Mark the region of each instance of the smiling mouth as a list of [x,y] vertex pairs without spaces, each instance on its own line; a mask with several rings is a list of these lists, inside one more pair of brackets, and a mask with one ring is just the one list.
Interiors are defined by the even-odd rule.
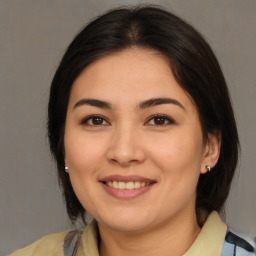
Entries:
[[145,177],[134,175],[123,176],[121,175],[112,175],[99,179],[99,181],[102,185],[105,191],[110,195],[116,197],[114,198],[123,199],[133,199],[138,197],[143,194],[152,189],[157,182],[156,180],[149,179]]
[[106,185],[113,188],[122,190],[127,189],[127,190],[138,189],[142,187],[148,186],[153,183],[148,182],[132,181],[127,182],[117,181],[108,181],[106,182],[102,182]]

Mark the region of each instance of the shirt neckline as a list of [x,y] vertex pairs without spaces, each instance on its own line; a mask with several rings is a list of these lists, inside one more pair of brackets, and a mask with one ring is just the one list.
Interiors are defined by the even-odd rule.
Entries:
[[[220,256],[222,251],[224,241],[227,229],[226,225],[221,219],[219,215],[216,211],[212,211],[214,212],[210,213],[203,226],[199,234],[191,246],[188,250],[183,256],[196,256],[200,255],[209,256]],[[81,243],[84,256],[99,256],[98,245],[98,226],[96,220],[93,220],[87,227],[83,233],[81,237]]]

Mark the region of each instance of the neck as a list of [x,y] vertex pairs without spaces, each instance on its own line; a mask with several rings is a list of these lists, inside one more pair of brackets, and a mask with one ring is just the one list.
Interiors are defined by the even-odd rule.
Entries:
[[144,230],[132,232],[122,232],[110,229],[107,227],[99,224],[99,230],[101,238],[100,248],[100,256],[140,256],[138,255],[149,256],[157,255],[166,256],[179,256],[185,253],[193,243],[200,231],[200,228],[197,223],[196,214],[184,219],[184,216],[179,215],[175,217],[175,221],[171,220],[166,223],[158,224],[157,227],[152,227]]

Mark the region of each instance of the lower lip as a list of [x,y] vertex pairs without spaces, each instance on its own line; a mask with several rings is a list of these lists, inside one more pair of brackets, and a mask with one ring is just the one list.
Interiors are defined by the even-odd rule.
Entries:
[[102,185],[106,192],[112,196],[119,199],[133,199],[138,197],[143,194],[147,192],[152,188],[155,183],[153,183],[149,185],[142,187],[134,189],[118,189],[108,186],[105,184],[101,182]]

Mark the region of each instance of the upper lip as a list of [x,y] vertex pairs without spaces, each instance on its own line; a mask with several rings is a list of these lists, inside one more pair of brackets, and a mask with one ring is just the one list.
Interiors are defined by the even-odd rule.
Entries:
[[123,176],[121,175],[111,175],[99,179],[100,182],[108,182],[113,181],[128,182],[132,181],[133,182],[141,182],[150,183],[154,183],[157,181],[155,180],[154,180],[140,176],[134,175]]

